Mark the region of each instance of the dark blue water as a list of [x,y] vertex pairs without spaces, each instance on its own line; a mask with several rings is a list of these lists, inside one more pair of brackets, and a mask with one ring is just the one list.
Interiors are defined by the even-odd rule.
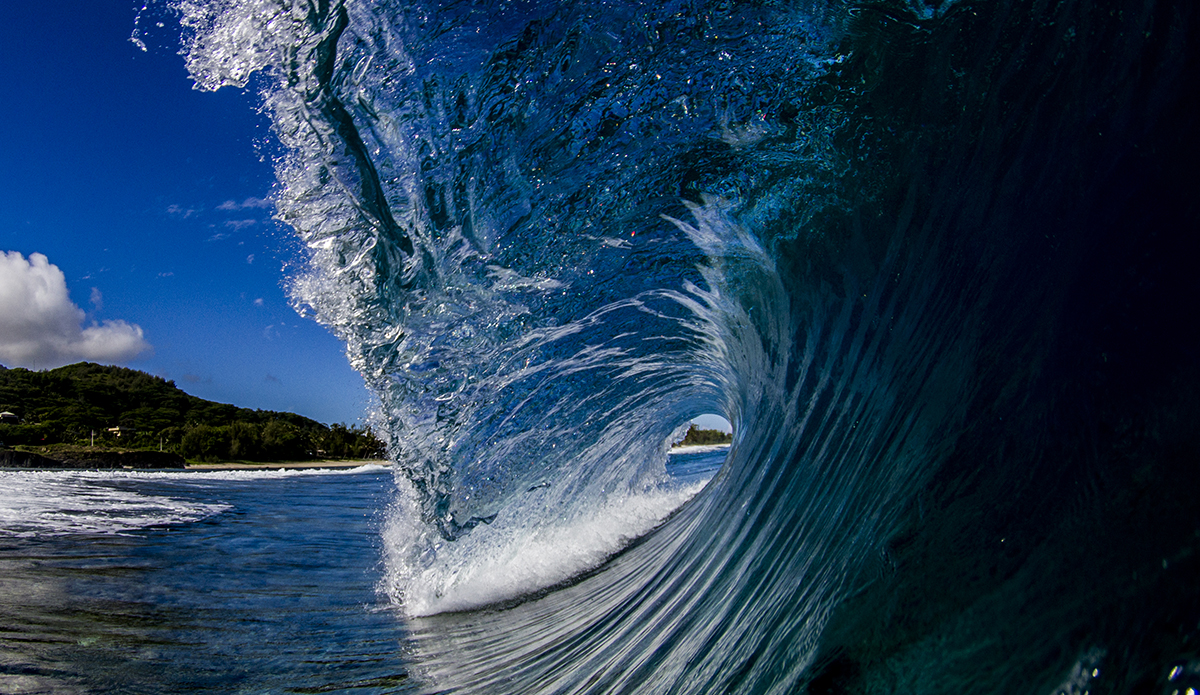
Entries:
[[[379,467],[361,472],[295,475],[230,473],[138,474],[3,473],[6,510],[27,493],[41,496],[42,515],[23,507],[27,524],[6,523],[0,534],[0,689],[9,693],[233,693],[404,692],[413,689],[404,658],[405,629],[399,616],[375,591],[380,578],[380,510],[386,507],[393,487],[390,473]],[[155,505],[161,514],[158,523],[137,529],[121,522],[129,504],[138,504],[142,514]],[[54,508],[74,510],[73,517],[91,516],[87,529],[47,513]],[[208,516],[195,520],[189,518],[196,509]]]
[[[289,283],[296,308],[331,328],[380,401],[378,424],[399,472],[381,524],[383,593],[408,619],[410,676],[431,691],[488,693],[1168,693],[1193,687],[1200,670],[1200,427],[1200,209],[1197,183],[1200,44],[1196,3],[1174,0],[819,1],[471,2],[352,0],[308,3],[182,2],[187,67],[201,89],[251,85],[260,92],[278,146],[276,207],[307,249]],[[700,493],[668,474],[668,443],[700,413],[725,415],[736,432],[724,466]]]

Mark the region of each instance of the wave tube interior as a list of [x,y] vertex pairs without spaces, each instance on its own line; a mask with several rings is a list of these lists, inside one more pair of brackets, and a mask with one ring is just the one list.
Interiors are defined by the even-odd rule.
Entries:
[[[182,0],[188,68],[201,89],[256,82],[280,145],[276,206],[309,250],[307,270],[291,279],[296,306],[334,330],[375,394],[397,473],[397,493],[386,532],[388,593],[412,621],[414,666],[432,691],[494,693],[1162,692],[1200,674],[1198,449],[1196,136],[1199,73],[1194,4],[1149,0],[553,2]],[[734,424],[734,443],[711,481],[681,481],[669,471],[667,448],[694,415],[718,413]]]

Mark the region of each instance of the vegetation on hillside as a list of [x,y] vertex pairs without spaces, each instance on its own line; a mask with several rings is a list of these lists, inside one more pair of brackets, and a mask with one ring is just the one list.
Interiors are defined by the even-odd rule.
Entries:
[[[0,423],[0,441],[9,446],[89,446],[93,443],[112,448],[172,451],[192,460],[217,461],[223,460],[274,461],[319,458],[381,458],[385,448],[368,428],[338,424],[328,426],[297,414],[249,409],[204,400],[181,391],[174,383],[133,369],[87,363],[80,363],[45,371],[0,367],[0,410],[17,414],[19,423]],[[119,436],[109,429],[121,427]]]
[[689,428],[683,440],[675,444],[675,446],[688,446],[707,445],[728,444],[732,442],[732,434],[723,432],[719,430],[701,429],[693,424]]

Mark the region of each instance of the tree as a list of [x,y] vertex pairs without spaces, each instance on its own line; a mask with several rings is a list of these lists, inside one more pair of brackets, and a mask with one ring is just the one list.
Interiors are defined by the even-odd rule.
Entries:
[[273,420],[264,427],[262,435],[262,443],[265,454],[268,460],[296,460],[309,458],[307,444],[297,429],[293,426],[280,420]]
[[182,453],[185,457],[207,461],[219,461],[227,458],[229,450],[229,436],[228,429],[223,427],[214,427],[207,425],[197,425],[188,429],[182,439]]
[[678,446],[710,445],[731,443],[732,439],[732,435],[718,430],[699,429],[696,425],[692,424],[689,429],[683,440],[678,443]]
[[238,421],[228,426],[229,436],[229,455],[231,459],[252,460],[261,460],[262,454],[262,437],[258,428],[253,423]]

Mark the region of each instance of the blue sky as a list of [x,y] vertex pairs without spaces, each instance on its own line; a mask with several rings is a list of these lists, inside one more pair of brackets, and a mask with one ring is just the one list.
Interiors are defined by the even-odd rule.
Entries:
[[133,4],[76,0],[47,6],[23,2],[7,8],[0,29],[0,89],[5,105],[0,116],[0,320],[0,365],[44,368],[86,359],[136,368],[167,378],[196,396],[246,407],[297,412],[326,423],[359,421],[371,402],[359,376],[348,366],[340,343],[319,325],[298,315],[288,306],[283,286],[287,267],[299,259],[295,242],[284,227],[274,222],[268,200],[274,183],[267,118],[257,113],[255,94],[226,89],[212,94],[192,90],[178,50],[179,29],[171,16],[142,16],[147,52],[129,41],[137,14]]

